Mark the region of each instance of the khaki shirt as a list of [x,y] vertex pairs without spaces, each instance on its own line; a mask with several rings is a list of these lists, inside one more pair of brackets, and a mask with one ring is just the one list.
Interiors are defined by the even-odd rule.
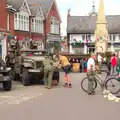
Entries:
[[52,70],[53,68],[53,61],[51,59],[47,58],[43,61],[44,69],[47,69]]

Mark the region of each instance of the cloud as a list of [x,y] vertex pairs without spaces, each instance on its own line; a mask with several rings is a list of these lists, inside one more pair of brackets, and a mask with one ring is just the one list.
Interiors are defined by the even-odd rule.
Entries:
[[[57,0],[58,7],[61,15],[62,20],[61,29],[61,33],[64,35],[66,35],[67,18],[67,12],[70,7],[71,10],[71,15],[73,16],[77,16],[88,15],[88,14],[92,9],[92,1],[94,0]],[[120,10],[119,8],[120,4],[120,0],[104,0],[105,14],[108,15],[120,15]],[[98,11],[99,5],[99,1],[101,0],[95,0],[96,10],[97,11]]]

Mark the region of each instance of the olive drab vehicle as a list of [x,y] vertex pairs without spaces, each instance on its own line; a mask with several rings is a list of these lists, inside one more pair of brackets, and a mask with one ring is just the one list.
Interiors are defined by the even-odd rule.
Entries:
[[[10,46],[10,48],[9,52],[11,56],[13,52],[13,56],[11,57],[10,55],[9,59],[10,57],[10,61],[8,62],[12,68],[12,75],[14,80],[21,80],[23,84],[23,85],[27,86],[30,85],[31,81],[36,80],[40,80],[43,84],[44,74],[44,69],[43,62],[45,59],[46,51],[44,50],[39,50],[35,49],[36,47],[36,43],[35,45],[33,44],[29,46],[31,47],[24,47],[24,48],[19,45],[17,41],[13,46]],[[58,75],[57,80],[59,83],[59,77]],[[30,43],[32,43],[31,41]],[[53,76],[55,76],[54,74]],[[11,59],[12,58],[12,61]]]
[[11,73],[11,68],[6,67],[6,65],[4,61],[4,59],[3,61],[1,56],[0,59],[0,83],[4,84],[3,85],[4,90],[6,91],[10,91],[12,86],[12,82]]

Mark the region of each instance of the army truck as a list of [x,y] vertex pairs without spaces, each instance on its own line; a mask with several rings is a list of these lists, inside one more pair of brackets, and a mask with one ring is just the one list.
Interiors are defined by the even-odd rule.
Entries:
[[[14,73],[13,74],[15,80],[15,78],[17,79],[21,78],[21,80],[24,86],[26,86],[30,85],[31,81],[34,80],[40,80],[42,83],[44,76],[43,66],[43,62],[45,59],[46,51],[42,50],[44,51],[39,50],[29,49],[22,49],[21,48],[20,53],[15,59],[14,70],[13,68]],[[56,79],[57,81],[58,83],[59,81],[59,74]],[[55,75],[55,71],[53,75],[54,77]]]

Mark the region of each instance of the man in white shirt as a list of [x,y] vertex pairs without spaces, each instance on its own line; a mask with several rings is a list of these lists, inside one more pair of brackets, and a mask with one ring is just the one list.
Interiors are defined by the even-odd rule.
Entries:
[[101,74],[102,65],[102,61],[103,59],[101,55],[99,53],[97,59],[98,59],[98,63],[99,69],[98,74]]
[[95,67],[95,61],[96,57],[93,53],[89,59],[88,58],[87,69],[88,83],[88,93],[89,95],[94,94],[93,88],[94,84],[95,76],[94,77]]

